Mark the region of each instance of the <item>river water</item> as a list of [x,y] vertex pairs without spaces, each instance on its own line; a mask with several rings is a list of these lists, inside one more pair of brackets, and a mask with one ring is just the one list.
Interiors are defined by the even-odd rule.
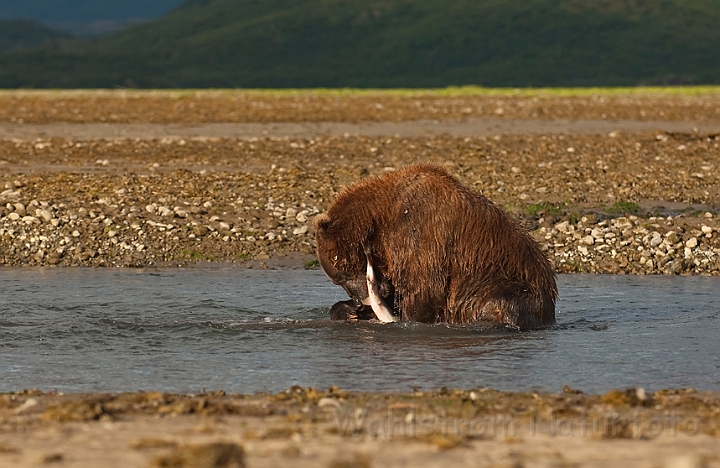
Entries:
[[344,291],[330,283],[321,271],[283,270],[251,270],[217,267],[165,270],[0,268],[0,392],[32,388],[70,392],[155,390],[181,392],[221,389],[238,393],[276,392],[295,385],[325,388],[335,384],[348,390],[393,391],[446,387],[560,391],[564,384],[590,393],[639,385],[650,390],[691,387],[720,392],[720,278],[581,275],[559,275],[558,327],[542,331],[518,332],[497,327],[430,325],[404,322],[395,324],[351,324],[331,322],[327,314],[333,302],[346,299]]

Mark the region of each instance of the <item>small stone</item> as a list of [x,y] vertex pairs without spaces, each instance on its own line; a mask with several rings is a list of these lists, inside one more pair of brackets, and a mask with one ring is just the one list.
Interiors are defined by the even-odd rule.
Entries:
[[45,222],[50,222],[53,218],[52,213],[48,210],[37,210],[36,215],[42,218]]
[[46,262],[51,265],[56,265],[60,263],[61,259],[61,255],[55,252],[49,254],[46,259]]
[[294,235],[302,235],[308,232],[308,227],[309,226],[305,225],[304,226],[297,228],[294,229],[293,232]]
[[713,218],[713,214],[710,212],[706,212],[704,215],[705,218]]
[[113,230],[109,230],[107,234],[109,238],[115,237],[117,235],[117,231]]
[[288,208],[286,211],[285,215],[288,219],[292,219],[296,217],[297,213],[297,210],[294,208]]
[[677,233],[673,231],[669,231],[669,232],[665,234],[665,236],[667,240],[670,244],[674,244],[678,243],[679,239],[679,237]]
[[301,223],[303,223],[307,222],[308,219],[306,215],[302,213],[298,213],[296,216],[296,220]]
[[582,246],[578,246],[578,250],[582,255],[587,256],[589,252],[587,248],[588,247]]
[[166,206],[162,206],[158,208],[158,210],[159,214],[164,217],[169,216],[173,214],[173,211],[167,207]]
[[71,235],[76,238],[80,236],[80,232],[78,230],[74,230]]
[[672,275],[673,274],[677,275],[683,272],[684,267],[683,260],[679,259],[677,259],[670,264],[669,271]]
[[703,225],[701,229],[704,234],[711,234],[713,231],[712,227],[704,225]]
[[146,211],[147,211],[151,213],[156,211],[156,207],[153,205],[148,205],[145,207]]
[[192,233],[196,236],[203,236],[208,234],[210,229],[205,226],[201,225],[197,225],[192,227]]
[[691,249],[697,247],[698,243],[698,241],[696,237],[691,237],[687,242],[686,240],[685,246]]
[[22,221],[27,224],[40,224],[40,221],[36,218],[32,216],[26,216],[22,218]]
[[7,215],[8,219],[12,221],[16,221],[20,219],[21,217],[17,212],[13,212]]
[[212,202],[208,201],[206,201],[203,205],[204,208],[209,209],[213,207],[213,206]]
[[591,235],[589,235],[584,237],[579,241],[582,243],[588,245],[593,245],[595,241],[594,237]]
[[165,467],[212,467],[243,468],[246,466],[243,447],[237,444],[230,442],[213,442],[211,443],[188,445],[181,445],[175,448],[168,454],[158,456],[152,460],[152,466]]
[[598,239],[605,237],[603,235],[602,229],[596,228],[592,230],[591,235],[593,238]]
[[657,237],[653,237],[650,241],[650,246],[652,247],[656,247],[660,245],[663,241],[662,237],[661,237],[658,235]]
[[554,226],[558,231],[564,233],[568,231],[569,229],[569,223],[566,221],[558,223]]

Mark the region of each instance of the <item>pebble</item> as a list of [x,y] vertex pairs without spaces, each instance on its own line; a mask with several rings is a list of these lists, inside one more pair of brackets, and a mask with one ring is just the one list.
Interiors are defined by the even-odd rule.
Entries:
[[53,217],[52,213],[48,210],[37,210],[36,215],[40,217],[46,222],[50,222],[53,218]]
[[[712,237],[713,227],[700,223],[698,218],[623,218],[611,219],[599,222],[588,215],[579,222],[563,221],[555,224],[555,229],[541,227],[532,234],[547,250],[558,271],[575,272],[658,274],[720,274],[720,239]],[[577,231],[591,233],[583,236],[567,234]]]

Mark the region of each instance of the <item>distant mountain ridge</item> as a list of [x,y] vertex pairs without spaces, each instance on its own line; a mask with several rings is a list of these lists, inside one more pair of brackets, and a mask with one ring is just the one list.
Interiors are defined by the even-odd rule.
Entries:
[[161,16],[180,4],[183,0],[28,0],[0,0],[0,21],[4,21],[21,19],[38,21],[51,28],[78,35],[96,34],[117,31],[130,25],[148,21]]
[[707,84],[720,82],[720,0],[526,0],[520,3],[503,0],[382,0],[375,2],[364,0],[188,0],[162,18],[96,40],[74,42],[62,50],[46,48],[36,52],[0,54],[0,87],[111,87],[116,86],[167,87],[428,87],[471,84],[489,86],[610,86],[648,84]]
[[51,29],[36,21],[30,20],[16,20],[4,21],[0,20],[0,52],[17,52],[33,50],[43,46],[49,46],[56,43],[59,40],[65,40],[71,37],[69,34],[56,31]]

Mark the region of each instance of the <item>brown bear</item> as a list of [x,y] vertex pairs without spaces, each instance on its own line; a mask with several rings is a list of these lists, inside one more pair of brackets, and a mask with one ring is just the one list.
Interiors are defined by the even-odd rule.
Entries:
[[538,328],[554,324],[557,293],[555,277],[549,261],[533,238],[507,214],[482,195],[462,185],[442,168],[430,165],[415,165],[361,181],[345,189],[324,214],[316,215],[315,224],[318,258],[329,279],[345,289],[352,300],[337,302],[330,311],[333,319],[361,319],[373,316],[369,307],[372,299],[388,306],[391,313],[403,319],[429,323],[444,322],[458,324],[480,321],[496,322],[523,329]]

